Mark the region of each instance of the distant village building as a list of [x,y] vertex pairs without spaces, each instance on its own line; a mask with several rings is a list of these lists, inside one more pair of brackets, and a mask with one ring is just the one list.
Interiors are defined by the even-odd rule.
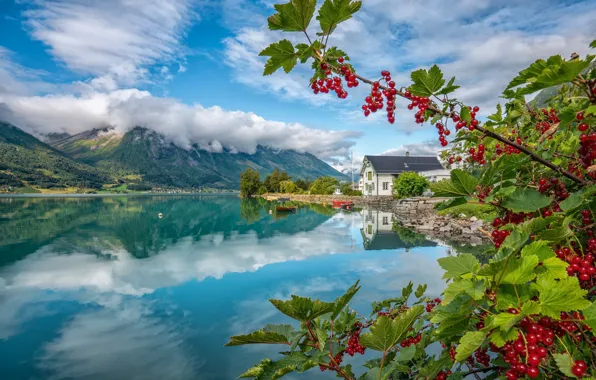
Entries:
[[360,173],[359,186],[363,193],[363,196],[391,196],[393,193],[393,179],[405,172],[415,172],[425,177],[431,182],[435,182],[450,177],[450,171],[444,168],[437,157],[421,157],[411,156],[407,152],[405,156],[364,156],[363,165]]

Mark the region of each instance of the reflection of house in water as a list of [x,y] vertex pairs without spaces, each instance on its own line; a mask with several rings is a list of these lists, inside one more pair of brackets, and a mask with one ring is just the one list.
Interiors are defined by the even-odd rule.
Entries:
[[361,230],[365,250],[376,250],[407,249],[415,247],[432,247],[437,246],[437,243],[427,240],[424,236],[404,228],[403,231],[393,231],[393,214],[390,212],[386,212],[375,210],[370,210],[364,209],[362,212],[362,218],[363,226]]

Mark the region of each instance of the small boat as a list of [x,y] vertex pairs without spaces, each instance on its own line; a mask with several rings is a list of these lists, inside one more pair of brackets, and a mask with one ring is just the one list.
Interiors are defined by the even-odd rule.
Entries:
[[294,212],[297,210],[297,206],[276,206],[276,211],[279,212]]
[[333,207],[339,208],[352,207],[353,207],[354,204],[353,201],[349,201],[334,200],[332,203]]

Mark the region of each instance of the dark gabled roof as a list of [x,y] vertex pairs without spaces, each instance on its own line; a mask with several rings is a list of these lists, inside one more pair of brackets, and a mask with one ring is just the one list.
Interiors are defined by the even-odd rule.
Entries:
[[368,160],[372,165],[377,173],[386,174],[398,174],[402,172],[421,172],[433,170],[439,170],[444,169],[437,157],[396,156],[365,156],[365,160]]

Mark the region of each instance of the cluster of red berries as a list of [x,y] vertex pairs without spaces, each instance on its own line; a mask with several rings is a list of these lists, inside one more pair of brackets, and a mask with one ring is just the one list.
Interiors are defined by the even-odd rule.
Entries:
[[435,378],[435,380],[446,380],[448,376],[450,376],[452,373],[452,371],[450,370],[446,371],[443,371],[439,372]]
[[[340,76],[332,76],[333,74],[332,67],[327,63],[323,62],[320,66],[323,71],[325,71],[327,78],[323,79],[319,79],[311,84],[311,88],[314,94],[323,93],[328,93],[332,91],[336,93],[338,98],[343,99],[347,98],[348,94],[343,88],[342,79]],[[340,69],[341,73],[345,80],[348,88],[357,87],[359,83],[357,80],[356,76],[347,65],[343,64],[344,60],[344,57],[339,57],[337,62],[341,64]]]
[[584,112],[581,112],[576,115],[576,119],[578,120],[578,130],[582,132],[584,132],[588,131],[589,127],[589,125],[583,121],[585,117],[585,116]]
[[424,115],[425,112],[428,108],[430,104],[430,99],[426,97],[422,97],[414,95],[412,95],[410,91],[405,91],[404,96],[412,102],[406,107],[410,110],[414,109],[415,107],[419,108],[415,115],[416,123],[423,124],[425,120]]
[[460,162],[462,161],[462,157],[460,156],[449,156],[448,161],[449,164],[451,165],[455,163],[456,162]]
[[405,347],[403,348],[408,347],[412,345],[414,345],[420,342],[422,337],[422,336],[419,332],[415,337],[411,337],[404,339],[401,343],[400,341],[400,346]]
[[475,351],[475,358],[478,363],[486,367],[488,367],[490,362],[490,357],[487,353],[488,349],[486,348],[482,348]]
[[355,330],[352,333],[348,341],[345,351],[348,355],[353,356],[355,353],[364,354],[366,349],[365,347],[361,346],[360,341],[360,334],[362,329],[362,325],[359,321],[354,326]]
[[[535,126],[536,130],[541,132],[543,134],[547,132],[552,126],[554,124],[560,123],[560,120],[555,110],[553,109],[542,109],[541,111],[543,115],[543,120],[538,120]],[[552,135],[547,138],[552,139]]]
[[554,194],[557,201],[561,201],[568,198],[569,194],[566,188],[566,184],[553,177],[549,180],[544,178],[540,179],[538,183],[538,191],[543,194],[550,193]]
[[445,127],[444,124],[440,123],[436,123],[436,127],[438,131],[440,144],[444,147],[448,145],[448,141],[447,141],[445,136],[449,136],[451,132],[450,131],[450,130]]
[[[495,153],[498,155],[506,154],[509,155],[516,154],[520,154],[521,152],[520,150],[512,146],[508,145],[504,146],[504,151],[500,144],[498,142],[495,147]],[[522,144],[522,140],[519,138],[515,141],[520,145]]]
[[[342,351],[334,356],[334,359],[338,366],[343,362],[343,356],[345,352],[346,351]],[[319,367],[321,371],[325,371],[328,369],[335,371],[337,368],[333,362],[331,362],[328,364],[328,368],[327,366],[319,365]]]
[[468,161],[471,162],[476,162],[480,164],[480,165],[484,165],[486,163],[485,156],[485,147],[482,143],[478,145],[478,150],[477,150],[473,147],[469,149],[470,156],[468,157]]
[[474,106],[472,109],[472,107],[468,107],[468,108],[470,112],[471,120],[469,123],[461,119],[459,115],[454,115],[453,114],[452,119],[456,124],[455,129],[456,127],[456,132],[463,128],[467,126],[470,131],[473,131],[475,128],[479,123],[480,122],[476,119],[476,115],[479,110],[480,110],[478,106]]
[[[594,259],[596,252],[596,239],[589,239],[585,255],[582,255],[581,250],[578,249],[567,247],[560,248],[555,251],[556,255],[562,260],[568,262],[567,272],[569,276],[576,276],[582,282],[588,282],[595,279],[596,269]],[[591,284],[582,284],[582,287],[587,288],[591,288]]]
[[[595,164],[596,160],[596,132],[592,132],[588,134],[584,134],[580,136],[580,147],[578,150],[580,157],[580,161],[583,168],[586,169],[591,166]],[[592,179],[596,179],[596,171],[592,171],[588,174]]]
[[429,313],[433,311],[434,307],[436,307],[439,303],[440,305],[441,299],[439,298],[434,298],[436,299],[427,301],[426,310]]
[[[388,121],[391,123],[395,123],[395,114],[394,112],[396,108],[395,103],[395,98],[397,91],[395,88],[395,82],[389,80],[388,84],[391,88],[381,90],[379,81],[374,82],[372,86],[370,95],[365,98],[366,103],[362,107],[365,116],[369,116],[371,112],[376,112],[384,108],[384,97],[387,98],[387,109],[386,107]],[[385,79],[390,78],[390,76],[386,76]]]

